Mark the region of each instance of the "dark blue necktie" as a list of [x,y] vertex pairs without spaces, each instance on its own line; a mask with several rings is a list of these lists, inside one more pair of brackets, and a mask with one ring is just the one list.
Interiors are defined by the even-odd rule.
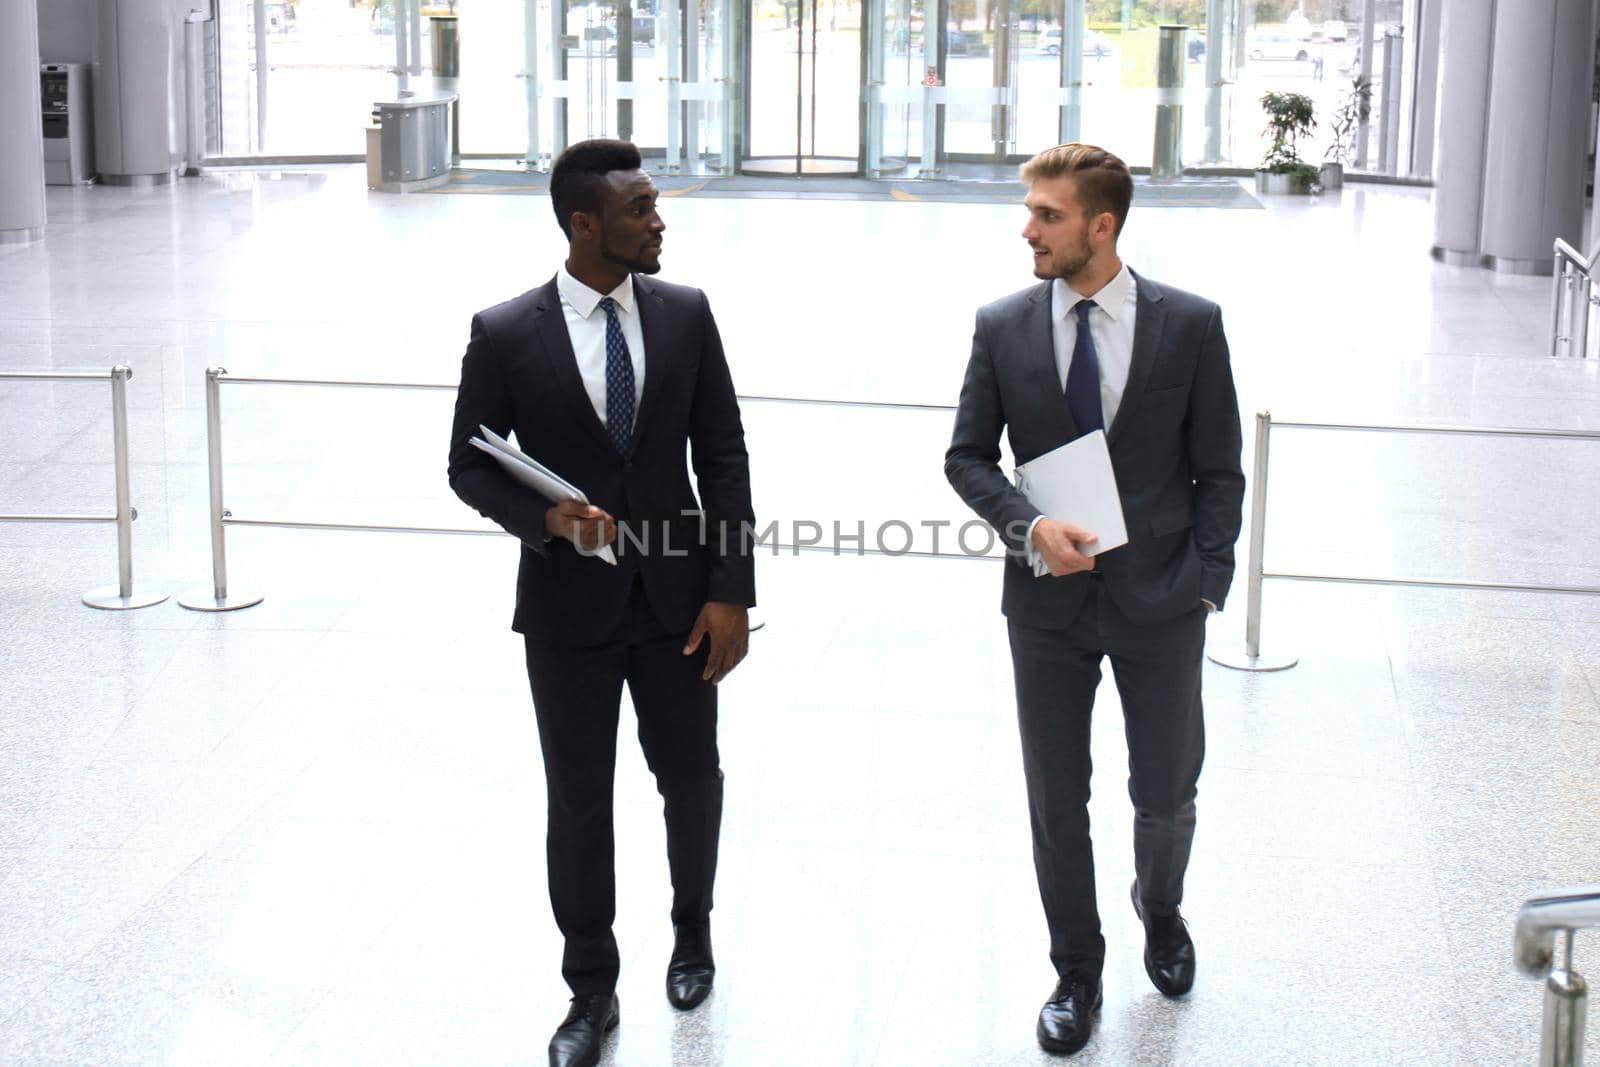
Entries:
[[616,311],[615,301],[610,297],[604,297],[598,303],[606,315],[606,428],[613,442],[620,452],[627,453],[633,431],[635,396],[635,383],[631,358]]
[[1065,398],[1080,435],[1104,428],[1103,421],[1099,362],[1089,326],[1089,314],[1095,302],[1085,299],[1075,306],[1078,320],[1075,345],[1069,367],[1065,388]]

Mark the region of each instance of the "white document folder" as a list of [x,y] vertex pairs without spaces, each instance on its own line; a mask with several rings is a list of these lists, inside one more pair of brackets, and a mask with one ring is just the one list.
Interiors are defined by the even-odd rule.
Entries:
[[[470,443],[494,458],[513,479],[533,489],[553,504],[574,500],[588,506],[589,500],[582,491],[524,453],[480,423],[480,437],[471,438]],[[617,558],[608,544],[592,554],[612,565],[617,565]]]
[[[1084,555],[1093,556],[1125,545],[1128,541],[1124,516],[1104,432],[1096,430],[1017,467],[1015,473],[1017,487],[1029,501],[1049,518],[1072,523],[1098,535],[1098,540],[1078,547]],[[1048,573],[1042,559],[1036,559],[1035,575]]]

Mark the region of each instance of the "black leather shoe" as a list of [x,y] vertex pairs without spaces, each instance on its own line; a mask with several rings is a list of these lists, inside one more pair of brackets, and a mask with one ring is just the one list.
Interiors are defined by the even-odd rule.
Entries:
[[605,1034],[616,1028],[620,1020],[619,1002],[614,993],[573,997],[567,1017],[554,1034],[548,1047],[549,1067],[594,1067],[599,1063],[601,1046]]
[[1050,1000],[1044,1004],[1039,1013],[1036,1034],[1039,1044],[1045,1051],[1060,1054],[1072,1054],[1082,1049],[1090,1040],[1093,1017],[1102,1005],[1101,985],[1070,972],[1060,978]]
[[710,937],[709,923],[675,927],[675,945],[666,975],[667,997],[672,1006],[681,1010],[693,1009],[703,1002],[712,990],[715,968]]
[[1185,922],[1177,912],[1170,916],[1146,916],[1142,907],[1136,881],[1131,888],[1132,903],[1146,931],[1146,945],[1143,956],[1145,969],[1155,988],[1167,997],[1181,997],[1193,988],[1196,966],[1195,949]]

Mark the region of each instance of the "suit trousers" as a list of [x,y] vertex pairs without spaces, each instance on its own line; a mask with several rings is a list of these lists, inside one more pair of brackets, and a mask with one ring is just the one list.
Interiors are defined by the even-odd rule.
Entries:
[[1146,625],[1129,622],[1094,575],[1080,612],[1061,630],[1009,623],[1009,628],[1036,872],[1051,942],[1050,955],[1059,976],[1071,972],[1098,981],[1106,954],[1097,909],[1089,813],[1091,715],[1103,657],[1109,657],[1122,704],[1129,759],[1129,789],[1134,808],[1134,855],[1138,894],[1148,914],[1170,915],[1179,907],[1195,826],[1195,800],[1204,751],[1200,674],[1206,611],[1203,605],[1171,621]]
[[619,975],[619,955],[612,929],[615,913],[613,786],[622,686],[626,683],[636,711],[641,748],[663,799],[675,926],[709,921],[723,802],[723,782],[716,739],[717,690],[701,677],[707,661],[708,641],[689,657],[682,654],[686,633],[670,634],[658,621],[637,579],[622,621],[606,643],[574,647],[525,637],[527,663],[547,781],[547,870],[552,909],[565,942],[562,971],[575,996],[612,993]]

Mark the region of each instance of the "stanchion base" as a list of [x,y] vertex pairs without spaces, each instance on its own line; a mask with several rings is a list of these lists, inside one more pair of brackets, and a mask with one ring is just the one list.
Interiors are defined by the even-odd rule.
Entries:
[[231,592],[223,597],[216,596],[214,588],[206,587],[187,591],[179,595],[178,602],[181,607],[190,610],[208,612],[228,612],[252,607],[261,603],[265,597],[260,595]]
[[1249,655],[1243,651],[1229,651],[1208,651],[1208,658],[1219,665],[1232,669],[1250,672],[1272,672],[1286,670],[1298,664],[1298,658],[1291,656]]
[[135,592],[128,596],[121,596],[119,586],[106,586],[93,589],[85,593],[82,598],[83,603],[92,608],[115,611],[140,609],[160,604],[169,599],[169,594],[165,593]]

